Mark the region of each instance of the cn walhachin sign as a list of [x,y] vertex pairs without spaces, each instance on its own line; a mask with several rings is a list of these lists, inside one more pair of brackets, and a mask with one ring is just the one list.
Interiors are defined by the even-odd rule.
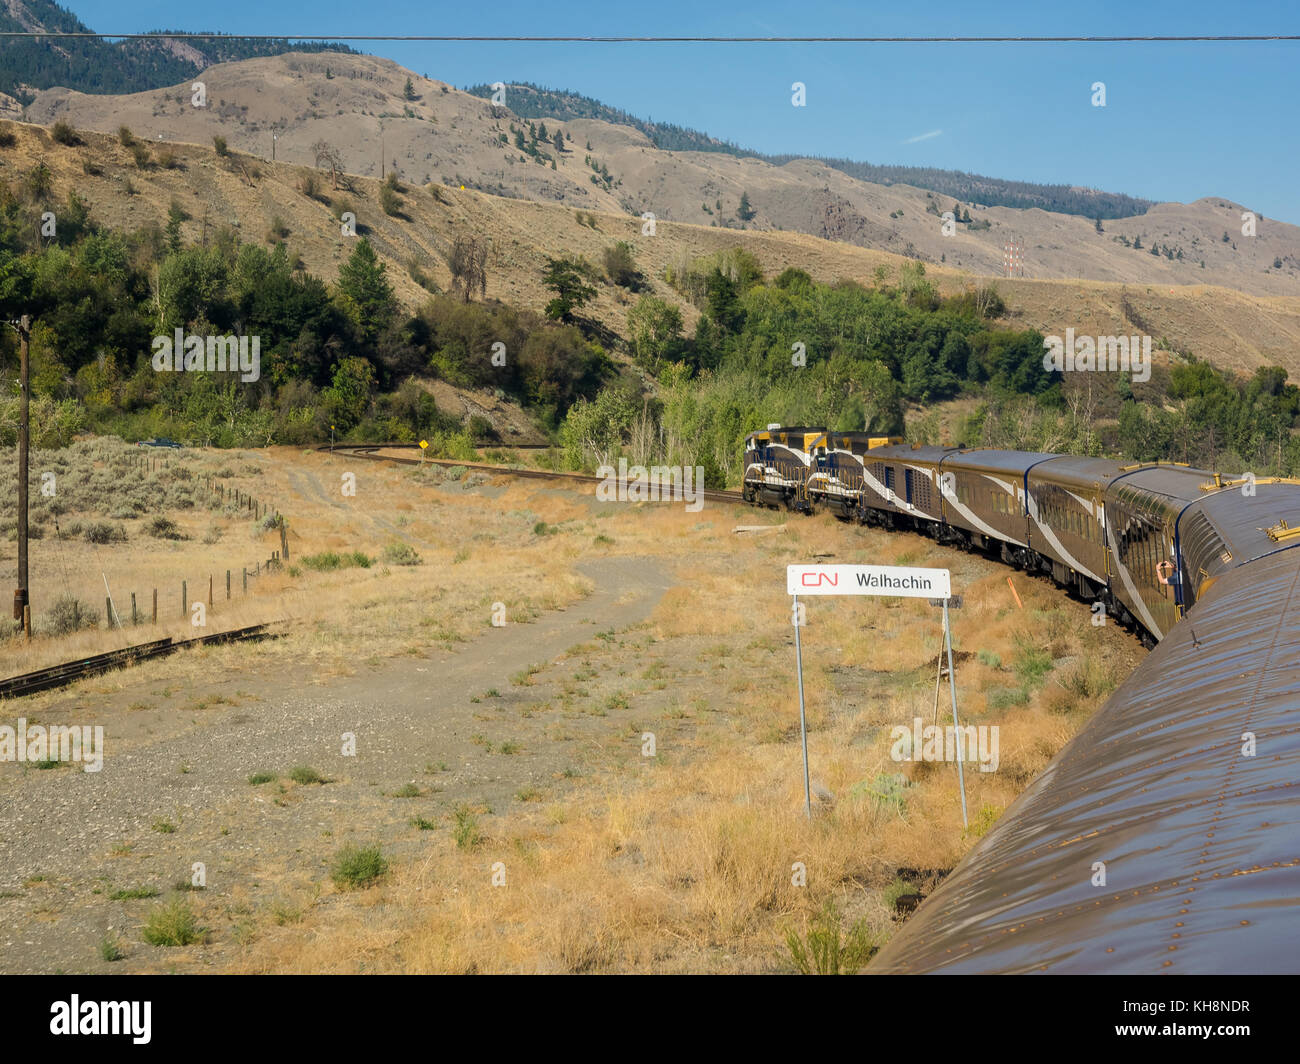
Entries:
[[[805,786],[806,813],[811,819],[811,799],[800,632],[802,624],[802,609],[798,601],[800,596],[834,596],[845,595],[922,598],[943,606],[944,643],[947,651],[954,729],[958,728],[958,722],[949,619],[949,604],[952,599],[950,571],[945,569],[866,565],[787,565],[787,593],[792,596],[792,620],[795,630],[796,663]],[[968,826],[962,763],[960,754],[957,761],[963,823]],[[936,685],[936,715],[938,689]]]

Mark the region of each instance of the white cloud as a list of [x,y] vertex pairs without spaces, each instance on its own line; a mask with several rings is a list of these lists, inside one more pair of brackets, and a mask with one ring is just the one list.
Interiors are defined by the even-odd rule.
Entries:
[[901,143],[906,144],[911,144],[931,139],[942,135],[944,131],[940,129],[937,129],[908,138]]

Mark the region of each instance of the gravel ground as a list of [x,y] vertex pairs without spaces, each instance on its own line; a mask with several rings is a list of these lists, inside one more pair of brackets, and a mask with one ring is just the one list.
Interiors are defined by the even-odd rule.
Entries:
[[[393,858],[418,852],[421,834],[409,826],[414,815],[441,822],[458,803],[501,811],[524,786],[554,787],[562,770],[628,727],[618,711],[566,721],[565,739],[547,736],[548,721],[507,711],[536,700],[549,678],[577,665],[546,668],[571,647],[610,629],[623,630],[644,620],[670,584],[668,575],[647,559],[616,558],[581,563],[577,568],[597,584],[589,599],[531,622],[490,629],[453,653],[387,660],[347,677],[325,681],[307,665],[293,670],[250,667],[238,679],[204,684],[202,695],[227,699],[183,714],[165,707],[139,710],[140,700],[158,695],[156,678],[104,695],[91,680],[72,689],[44,719],[105,725],[106,752],[102,772],[0,763],[0,970],[7,973],[196,970],[219,966],[238,946],[240,922],[292,890],[308,890],[328,879],[329,860],[343,843],[378,844]],[[173,948],[148,946],[140,938],[141,925],[161,898],[111,900],[113,891],[154,889],[165,898],[176,884],[190,880],[195,861],[205,865],[206,889],[193,897],[209,936],[208,945]],[[324,785],[289,783],[285,776],[296,765],[312,765],[329,780]],[[120,938],[125,959],[111,964],[101,959],[100,942],[107,936]],[[278,772],[281,781],[252,786],[247,778],[257,772]],[[535,688],[511,682],[531,667],[540,667]],[[342,755],[344,732],[355,734],[356,756]],[[407,783],[418,787],[420,795],[406,800],[392,794]],[[6,706],[4,724],[23,715],[21,701]],[[518,745],[512,756],[486,752],[504,741]]]

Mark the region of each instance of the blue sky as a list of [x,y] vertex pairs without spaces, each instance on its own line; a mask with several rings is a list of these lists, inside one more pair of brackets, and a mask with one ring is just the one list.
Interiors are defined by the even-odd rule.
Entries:
[[[638,115],[690,126],[760,151],[843,156],[875,162],[954,168],[1014,179],[1083,185],[1162,200],[1226,196],[1268,216],[1300,224],[1300,157],[1300,42],[1165,44],[874,45],[456,44],[365,42],[354,46],[459,86],[492,81],[529,81],[583,93]],[[95,30],[126,33],[166,27],[256,33],[471,34],[931,35],[1300,34],[1300,2],[1113,2],[1109,0],[1072,4],[935,0],[923,4],[757,0],[728,7],[664,0],[652,4],[515,2],[413,4],[396,0],[285,2],[235,0],[182,15],[173,0],[65,0],[65,5]],[[790,106],[793,81],[807,84],[807,108]],[[1093,107],[1091,85],[1106,83],[1106,107]]]

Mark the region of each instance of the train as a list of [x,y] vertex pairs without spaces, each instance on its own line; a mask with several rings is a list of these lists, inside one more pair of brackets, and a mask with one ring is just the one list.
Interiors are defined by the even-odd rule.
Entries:
[[1108,616],[1136,632],[1150,647],[1164,637],[1227,568],[1300,541],[1300,530],[1274,514],[1278,495],[1266,489],[1300,484],[1294,479],[1244,476],[1235,479],[1174,462],[1122,463],[1116,460],[1045,453],[903,443],[902,438],[819,428],[770,425],[745,437],[742,496],[747,503],[809,513],[824,511],[872,526],[916,531],[943,544],[994,554],[1011,567],[1046,575],[1079,597],[1103,604]]
[[1293,913],[1300,880],[1300,550],[1300,480],[1244,474],[1234,477],[1168,462],[1131,463],[1059,454],[911,445],[896,437],[772,425],[745,438],[744,501],[916,532],[1048,576],[1070,592],[1105,603],[1112,617],[1133,627],[1154,649],[891,938],[867,969],[867,973],[1294,973],[1300,970]]

